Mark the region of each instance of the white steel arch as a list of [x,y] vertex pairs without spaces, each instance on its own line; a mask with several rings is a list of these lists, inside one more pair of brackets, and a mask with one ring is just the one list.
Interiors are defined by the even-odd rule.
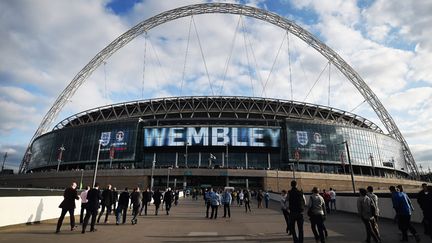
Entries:
[[306,30],[295,23],[276,14],[268,11],[253,7],[244,5],[225,3],[207,3],[203,4],[190,5],[174,9],[161,13],[139,23],[117,38],[101,51],[74,77],[70,83],[61,93],[56,100],[53,105],[44,117],[30,142],[20,167],[20,172],[24,172],[28,162],[28,154],[31,144],[35,138],[48,131],[50,126],[66,103],[67,101],[76,91],[92,72],[114,53],[138,36],[161,24],[180,18],[194,15],[214,13],[233,14],[246,16],[261,20],[270,23],[290,32],[318,51],[344,74],[347,79],[354,85],[373,109],[387,130],[389,135],[400,141],[403,145],[403,150],[406,162],[411,172],[418,176],[419,172],[417,166],[407,143],[393,119],[374,93],[355,70],[334,51]]

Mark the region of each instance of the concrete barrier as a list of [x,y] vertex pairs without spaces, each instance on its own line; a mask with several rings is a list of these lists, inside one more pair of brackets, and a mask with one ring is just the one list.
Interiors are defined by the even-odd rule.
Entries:
[[[11,225],[27,223],[25,224],[37,223],[43,220],[51,219],[59,217],[61,213],[61,209],[58,207],[63,200],[63,196],[27,196],[25,197],[0,197],[0,205],[1,213],[2,217],[0,217],[0,227]],[[75,214],[79,216],[81,205],[80,200],[76,200],[76,205]]]
[[[337,196],[336,203],[336,207],[338,211],[348,212],[357,214],[357,196]],[[391,198],[379,198],[378,202],[379,206],[380,213],[380,217],[384,218],[393,219],[395,216],[395,212],[393,208]],[[421,223],[423,216],[422,212],[418,204],[416,199],[411,199],[412,204],[414,208],[413,216],[412,214],[411,219],[412,222]],[[280,194],[273,193],[269,193],[271,200],[280,201]],[[309,195],[305,195],[307,205],[309,200]]]

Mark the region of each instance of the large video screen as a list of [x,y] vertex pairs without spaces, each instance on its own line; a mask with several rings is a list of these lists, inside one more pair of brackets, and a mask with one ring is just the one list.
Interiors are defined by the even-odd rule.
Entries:
[[342,152],[344,151],[343,139],[342,135],[337,133],[335,126],[319,124],[300,123],[294,122],[287,122],[288,143],[290,160],[307,160],[311,161],[315,160],[336,161],[340,161]]
[[258,127],[207,127],[160,127],[144,128],[144,147],[182,146],[227,146],[225,145],[243,147],[280,147],[280,128]]

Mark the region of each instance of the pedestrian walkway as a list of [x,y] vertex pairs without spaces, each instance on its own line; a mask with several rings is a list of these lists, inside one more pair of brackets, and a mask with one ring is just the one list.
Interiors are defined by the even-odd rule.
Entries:
[[[43,221],[39,224],[11,226],[0,228],[0,242],[26,242],[37,243],[56,242],[60,243],[95,242],[175,242],[239,242],[243,243],[262,242],[292,242],[292,237],[285,234],[285,223],[277,202],[271,202],[269,209],[256,209],[256,200],[252,201],[252,213],[245,213],[244,207],[231,206],[231,218],[223,218],[223,207],[219,207],[218,218],[214,220],[205,218],[205,207],[202,200],[194,201],[190,199],[181,199],[179,205],[171,209],[170,215],[166,215],[164,211],[160,211],[158,216],[154,216],[154,206],[149,207],[148,216],[138,216],[138,225],[130,225],[130,210],[126,225],[115,225],[115,218],[111,214],[108,224],[96,224],[97,232],[80,233],[81,226],[75,231],[70,231],[69,218],[65,218],[60,234],[55,234],[56,220]],[[364,242],[365,238],[364,227],[357,215],[339,212],[327,216],[326,224],[329,234],[327,242],[343,242],[347,243]],[[383,242],[398,242],[400,235],[396,224],[392,220],[379,220]],[[305,242],[315,242],[308,219],[306,219],[304,227],[305,231]],[[432,242],[422,235],[423,242]],[[415,225],[419,232],[422,232],[419,224]],[[411,237],[410,242],[416,242]]]

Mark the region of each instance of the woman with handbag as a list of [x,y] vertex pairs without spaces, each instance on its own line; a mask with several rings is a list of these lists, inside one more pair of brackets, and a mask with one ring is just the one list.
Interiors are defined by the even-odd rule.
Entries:
[[324,225],[324,221],[326,214],[325,203],[323,197],[319,195],[319,190],[316,186],[312,190],[312,195],[310,196],[309,203],[308,216],[310,217],[311,225],[312,230],[316,241],[318,243],[318,242],[325,243],[325,236],[324,229],[325,229]]

